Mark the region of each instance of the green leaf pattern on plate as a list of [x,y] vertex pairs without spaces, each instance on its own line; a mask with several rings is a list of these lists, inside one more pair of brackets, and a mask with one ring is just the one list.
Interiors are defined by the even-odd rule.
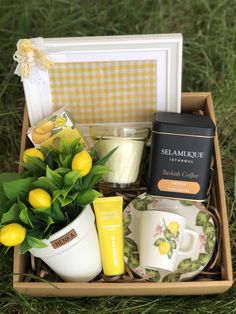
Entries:
[[136,243],[131,239],[127,237],[125,237],[124,242],[124,255],[129,258],[129,257],[135,253],[138,253],[138,248]]
[[186,207],[191,206],[195,203],[193,201],[185,200],[181,200],[179,201],[180,203],[181,204]]
[[190,257],[181,261],[178,266],[176,272],[170,274],[164,277],[163,282],[168,282],[175,281],[174,279],[179,277],[178,281],[179,280],[181,275],[184,274],[196,271],[202,266],[205,266],[208,262],[209,261],[215,246],[215,229],[214,225],[210,220],[210,214],[205,211],[200,211],[197,216],[196,219],[196,224],[197,226],[201,226],[203,231],[203,236],[205,239],[204,247],[205,253],[200,253],[197,260],[192,261]]
[[197,226],[201,226],[204,227],[208,222],[210,218],[210,215],[204,211],[200,211],[197,216],[196,220],[196,224]]
[[149,281],[154,282],[156,282],[160,280],[160,273],[158,271],[154,270],[146,269],[146,274],[148,275]]
[[181,277],[181,273],[175,272],[173,273],[171,273],[164,277],[162,281],[165,282],[175,282],[179,281],[180,277]]
[[132,203],[135,208],[136,209],[142,211],[144,211],[148,209],[148,205],[152,203],[152,197],[148,196],[147,196],[142,199],[138,198],[133,200]]
[[133,253],[135,254],[130,255],[128,259],[128,262],[127,262],[130,267],[135,268],[139,266],[139,254],[137,253]]

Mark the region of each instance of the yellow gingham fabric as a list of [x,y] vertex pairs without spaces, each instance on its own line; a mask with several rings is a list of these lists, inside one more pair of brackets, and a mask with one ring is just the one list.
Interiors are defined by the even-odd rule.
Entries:
[[121,61],[99,62],[61,63],[56,63],[49,72],[51,90],[54,109],[55,111],[62,106],[65,106],[75,121],[86,124],[93,123],[128,122],[143,122],[152,120],[152,114],[156,111],[157,103],[157,65],[155,60],[142,60],[138,61]]

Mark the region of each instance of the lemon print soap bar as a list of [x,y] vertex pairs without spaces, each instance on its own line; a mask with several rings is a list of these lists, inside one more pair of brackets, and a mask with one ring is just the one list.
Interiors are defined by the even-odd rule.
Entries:
[[66,139],[70,143],[76,138],[80,138],[81,143],[85,144],[87,146],[78,128],[76,128],[74,123],[70,117],[68,113],[63,107],[43,120],[37,125],[34,127],[29,128],[27,134],[30,139],[34,145],[38,148],[42,147],[52,147],[57,148],[62,137]]

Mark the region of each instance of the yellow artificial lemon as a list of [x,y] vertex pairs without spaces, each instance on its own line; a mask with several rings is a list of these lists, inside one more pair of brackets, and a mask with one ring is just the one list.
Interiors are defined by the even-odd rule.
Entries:
[[177,234],[177,233],[179,230],[179,223],[178,223],[174,221],[175,222],[171,222],[167,227],[168,230],[173,234]]
[[32,137],[33,143],[36,144],[40,144],[42,143],[51,137],[52,134],[51,131],[47,132],[48,133],[41,134],[34,130],[33,130],[31,135]]
[[170,244],[168,242],[164,241],[162,241],[159,245],[158,247],[161,254],[165,255],[166,253],[167,255],[170,250]]
[[40,158],[43,161],[45,159],[43,153],[41,151],[34,147],[35,148],[30,148],[25,150],[24,152],[23,159],[24,162],[27,162],[27,158],[28,156]]
[[20,244],[24,241],[26,234],[26,229],[19,224],[17,223],[12,223],[3,227],[0,232],[0,241],[3,245],[8,246],[15,246]]
[[92,159],[90,155],[87,151],[83,151],[75,155],[72,161],[71,167],[73,171],[79,171],[82,177],[88,174],[91,169],[92,165]]
[[32,207],[36,209],[44,208],[48,208],[51,207],[52,199],[49,193],[46,191],[40,188],[38,188],[30,191],[28,196],[28,200]]
[[66,123],[67,122],[66,118],[62,116],[58,116],[55,121],[55,125],[58,127],[63,127]]
[[54,122],[49,120],[49,121],[46,122],[35,128],[34,131],[40,134],[43,134],[51,132],[54,127]]

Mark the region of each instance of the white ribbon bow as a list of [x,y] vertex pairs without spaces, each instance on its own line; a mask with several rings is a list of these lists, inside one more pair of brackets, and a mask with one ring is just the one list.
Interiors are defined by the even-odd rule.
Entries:
[[46,71],[50,69],[54,62],[50,60],[45,56],[41,50],[36,47],[31,39],[20,39],[17,44],[17,50],[13,56],[13,59],[18,62],[17,69],[16,67],[15,74],[21,76],[21,80],[25,79],[32,79],[37,82],[40,81],[40,77],[36,77],[41,75],[40,74],[40,70]]

